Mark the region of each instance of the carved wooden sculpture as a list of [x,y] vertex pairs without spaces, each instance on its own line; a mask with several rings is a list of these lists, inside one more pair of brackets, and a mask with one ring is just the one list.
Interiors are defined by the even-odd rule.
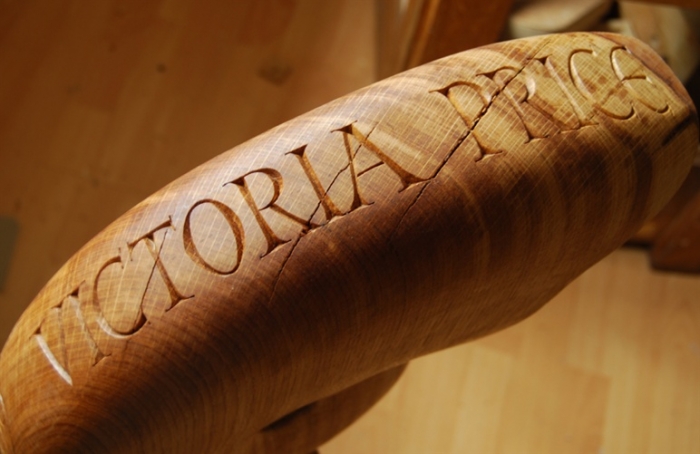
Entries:
[[104,452],[308,453],[358,417],[392,385],[410,359],[503,329],[533,313],[581,272],[622,243],[675,192],[691,165],[698,138],[697,114],[685,91],[661,60],[641,43],[614,35],[570,34],[502,43],[452,56],[382,81],[288,122],[195,169],[136,206],[81,249],[44,288],[18,322],[0,357],[0,449],[3,453]]

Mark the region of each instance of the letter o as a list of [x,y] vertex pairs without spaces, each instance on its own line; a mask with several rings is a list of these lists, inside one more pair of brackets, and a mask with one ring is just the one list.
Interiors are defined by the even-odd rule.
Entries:
[[[244,247],[244,230],[239,217],[230,207],[216,200],[210,199],[205,199],[199,201],[190,207],[184,222],[183,237],[184,248],[188,256],[196,263],[208,271],[221,275],[229,275],[235,272],[238,268],[240,264]],[[236,261],[231,267],[223,269],[215,266],[208,262],[202,255],[195,244],[192,233],[191,218],[192,214],[196,208],[206,204],[209,204],[218,210],[228,225],[235,239],[236,247]]]

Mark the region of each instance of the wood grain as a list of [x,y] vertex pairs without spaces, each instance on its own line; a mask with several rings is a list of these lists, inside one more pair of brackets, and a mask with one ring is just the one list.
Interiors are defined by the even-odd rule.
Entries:
[[[416,38],[416,30],[422,20],[426,20],[425,13],[425,0],[411,0],[405,1],[397,0],[375,1],[376,9],[376,72],[379,79],[391,76],[407,69],[409,54]],[[457,51],[465,51],[466,47]]]
[[651,261],[654,267],[661,269],[673,270],[683,272],[700,273],[700,193],[696,193],[675,219],[661,232],[655,241],[651,253]]
[[700,387],[700,307],[697,303],[700,281],[696,276],[650,271],[647,251],[633,248],[618,249],[579,277],[532,317],[500,333],[412,361],[396,386],[361,419],[318,450],[323,454],[361,454],[384,453],[417,454],[500,454],[509,453],[546,454],[574,453],[656,454],[663,453],[692,454],[700,452]]
[[642,0],[642,3],[647,3],[662,4],[691,9],[700,9],[700,1],[696,0]]
[[[310,424],[313,405],[355,385],[381,394],[396,376],[388,372],[413,358],[505,328],[537,310],[571,280],[630,236],[645,218],[657,212],[686,176],[697,145],[697,116],[685,92],[659,58],[637,41],[606,35],[575,34],[510,42],[450,57],[361,90],[274,129],[195,169],[134,208],[81,249],[46,286],[18,323],[0,357],[0,393],[4,401],[2,440],[6,452],[119,452],[266,451],[266,428]],[[304,452],[324,441],[338,427],[327,417],[328,430],[289,438],[290,452]],[[355,399],[343,399],[333,412],[342,414]]]
[[505,27],[508,15],[513,5],[513,0],[496,0],[487,2],[474,0],[423,0],[422,11],[411,36],[404,68],[410,68],[458,52],[489,44],[498,40]]
[[[373,0],[362,0],[336,5],[323,0],[297,0],[291,14],[283,11],[289,0],[268,0],[265,7],[281,12],[264,14],[250,1],[205,0],[204,6],[185,0],[151,0],[87,3],[77,0],[32,0],[5,4],[0,20],[0,147],[0,212],[18,220],[19,228],[16,250],[5,288],[0,295],[0,341],[3,345],[14,323],[45,283],[79,248],[120,215],[169,182],[216,155],[287,120],[373,82]],[[281,87],[258,76],[260,68],[269,62],[285,62],[293,70]]]
[[508,35],[511,39],[546,34],[576,31],[595,30],[601,20],[610,10],[613,2],[609,0],[530,0],[516,3],[508,20]]

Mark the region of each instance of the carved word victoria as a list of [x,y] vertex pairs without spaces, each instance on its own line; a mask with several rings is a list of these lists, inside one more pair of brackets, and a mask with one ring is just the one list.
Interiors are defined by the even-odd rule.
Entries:
[[[604,50],[578,49],[565,56],[546,55],[528,59],[523,67],[502,66],[462,78],[430,91],[429,96],[439,96],[447,102],[465,125],[460,138],[440,164],[427,175],[421,176],[403,167],[385,152],[385,147],[370,137],[379,126],[350,121],[343,127],[329,131],[339,137],[337,152],[342,160],[330,185],[324,186],[313,164],[314,142],[286,152],[282,159],[301,168],[316,199],[316,209],[310,217],[285,209],[278,202],[284,188],[282,171],[268,167],[252,169],[228,181],[212,181],[212,188],[227,187],[241,195],[248,214],[242,217],[229,205],[213,198],[201,199],[181,213],[174,213],[131,241],[98,267],[90,279],[80,282],[50,309],[32,335],[36,345],[65,383],[71,385],[110,353],[112,343],[128,339],[141,331],[155,314],[161,315],[187,300],[196,300],[195,294],[188,294],[176,280],[163,259],[162,252],[169,242],[181,242],[186,258],[200,271],[225,278],[236,273],[246,254],[263,261],[287,243],[302,241],[305,234],[364,206],[381,210],[363,195],[374,181],[366,177],[381,166],[396,182],[396,191],[400,192],[413,185],[430,183],[461,144],[470,138],[477,151],[476,161],[508,150],[499,141],[498,126],[506,114],[513,119],[506,124],[527,143],[597,125],[596,116],[606,116],[617,121],[626,121],[635,115],[636,109],[647,108],[662,115],[669,111],[667,88],[625,48],[610,45]],[[127,294],[129,301],[120,301],[121,306],[137,314],[125,320],[111,321],[105,313],[101,289],[105,275],[122,273],[136,254],[147,262],[145,287]],[[218,250],[230,251],[228,263],[214,262],[196,246],[196,211],[208,207],[210,213],[219,214],[230,230],[227,243],[217,244]],[[343,172],[350,176],[349,194],[344,207],[331,196],[331,187]],[[250,178],[264,178],[272,189],[269,200],[262,205],[251,190]],[[286,238],[276,230],[281,224],[271,225],[262,214],[267,210],[277,213],[277,217],[294,226],[295,238]],[[355,160],[361,147],[370,153],[375,162],[361,167]],[[264,244],[246,244],[246,237],[254,228],[263,235]]]

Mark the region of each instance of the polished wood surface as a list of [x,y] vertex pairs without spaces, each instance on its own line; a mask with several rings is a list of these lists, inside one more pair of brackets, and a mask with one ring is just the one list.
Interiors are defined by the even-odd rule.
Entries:
[[666,5],[684,8],[691,9],[700,9],[700,0],[639,0],[640,3],[664,4]]
[[[280,81],[281,79],[284,84],[284,74],[289,72],[284,69],[288,66],[283,63],[279,63],[279,59],[277,63],[273,62],[272,69],[274,70],[266,71],[261,71],[260,74],[265,74],[268,79]],[[156,66],[156,71],[163,73],[163,69],[167,69],[167,64],[165,67],[161,66]],[[272,429],[275,429],[281,427],[278,425],[272,424],[274,425],[268,426]],[[383,385],[377,387],[374,389],[382,389]],[[431,420],[433,423],[438,424],[437,420]],[[312,411],[314,409],[306,409]],[[489,159],[496,159],[494,158],[486,158]],[[307,415],[309,414],[307,410]]]
[[373,1],[364,0],[336,5],[323,0],[287,1],[168,1],[98,2],[34,0],[5,4],[0,19],[0,163],[0,211],[18,220],[20,233],[5,288],[0,295],[0,340],[2,344],[22,311],[59,267],[79,248],[121,214],[158,189],[198,165],[241,142],[306,111],[374,81]]
[[408,69],[407,65],[409,56],[418,24],[423,20],[424,4],[424,0],[388,0],[375,2],[376,8],[376,73],[378,78],[385,78]]
[[498,41],[504,30],[508,15],[513,5],[513,0],[495,0],[486,2],[475,0],[410,0],[406,1],[389,0],[377,2],[377,74],[382,78],[390,76],[396,73],[445,56]]
[[228,148],[308,110],[372,82],[374,78],[373,1],[336,3],[324,1],[142,1],[96,2],[39,0],[4,4],[0,20],[0,211],[18,221],[20,231],[5,286],[0,295],[0,341],[3,345],[14,323],[44,284],[78,248],[124,212],[163,185]]

